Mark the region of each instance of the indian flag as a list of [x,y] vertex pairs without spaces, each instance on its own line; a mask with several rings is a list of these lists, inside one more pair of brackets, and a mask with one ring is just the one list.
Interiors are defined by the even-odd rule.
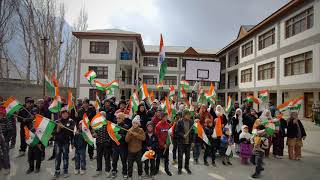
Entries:
[[94,106],[97,112],[98,110],[99,112],[101,102],[98,94],[98,91],[96,91],[96,100]]
[[167,113],[170,118],[171,116],[171,106],[168,98],[166,96],[165,99],[165,103],[166,113]]
[[37,136],[45,147],[47,147],[48,146],[48,142],[55,127],[55,123],[49,119],[46,118],[38,114],[36,114],[34,122],[34,127],[36,130],[36,134]]
[[289,109],[292,110],[300,110],[302,105],[304,101],[304,96],[303,96],[299,97],[299,98],[294,100],[294,102],[293,100],[291,104],[290,102]]
[[120,141],[121,137],[118,133],[120,131],[120,127],[116,124],[109,121],[108,120],[107,127],[107,131],[111,139],[118,145],[120,145],[119,139]]
[[9,115],[15,114],[14,113],[24,107],[12,96],[10,97],[5,101],[3,105],[6,110],[6,113]]
[[203,87],[201,86],[199,86],[198,91],[197,103],[201,103],[202,104],[206,103],[206,99]]
[[163,88],[163,81],[160,81],[160,82],[156,84],[156,88],[158,89]]
[[155,151],[151,150],[147,150],[149,151],[146,151],[143,155],[141,159],[141,161],[149,160],[150,159],[154,159]]
[[202,139],[207,145],[211,146],[211,144],[209,140],[204,131],[204,130],[199,121],[196,123],[195,122],[193,126],[195,131],[198,135],[198,137]]
[[151,101],[153,102],[155,99],[154,91],[151,91],[150,96]]
[[231,97],[229,96],[228,95],[228,100],[226,110],[227,113],[230,113],[231,109],[232,111],[233,102]]
[[210,103],[214,103],[214,99],[216,98],[215,88],[213,84],[211,82],[210,88],[206,94],[205,92],[205,96],[208,102]]
[[161,33],[160,39],[160,43],[159,58],[159,68],[160,66],[159,75],[159,82],[163,81],[167,70],[167,63],[165,61],[165,55],[164,44],[162,35]]
[[189,89],[190,87],[190,86],[189,82],[185,80],[181,80],[180,83],[180,85],[184,87],[184,89]]
[[52,82],[54,87],[59,87],[59,85],[58,80],[57,80],[55,75],[53,73],[52,78]]
[[81,127],[82,129],[81,134],[84,139],[89,145],[94,146],[94,139],[90,131],[88,123],[87,124],[88,120],[87,122],[88,119],[86,114],[83,115],[83,120],[81,121],[82,123],[82,127]]
[[97,130],[101,128],[105,125],[107,124],[106,119],[101,113],[102,112],[98,112],[93,118],[91,121],[90,127],[91,126],[93,130]]
[[132,119],[134,115],[137,110],[138,110],[139,100],[137,92],[134,92],[131,97],[131,106],[130,111],[131,111],[130,115],[131,113],[131,117]]
[[266,102],[268,97],[269,92],[267,91],[269,90],[262,90],[260,91],[259,92],[259,98],[264,102]]
[[187,94],[184,88],[184,85],[183,87],[182,85],[181,90],[179,93],[179,98],[184,99],[185,102],[187,106],[190,106],[187,96]]
[[97,80],[94,80],[95,85],[97,89],[104,92],[106,89],[106,85]]
[[288,110],[289,105],[293,102],[293,99],[289,99],[291,100],[286,101],[283,103],[277,106],[277,108],[280,112],[284,112],[284,111]]
[[119,86],[119,82],[116,80],[114,80],[110,82],[105,85],[106,88],[111,89],[116,89],[117,88],[118,90]]
[[92,86],[92,82],[97,76],[95,72],[96,71],[90,70],[84,74],[84,76],[88,81]]
[[174,86],[172,85],[170,85],[169,88],[169,97],[172,101],[175,94]]
[[166,144],[168,145],[172,144],[172,140],[175,129],[176,123],[175,121],[174,123],[168,131],[167,137],[166,140]]
[[60,96],[55,96],[50,106],[49,107],[49,111],[53,113],[56,113],[60,111],[62,106],[62,101]]
[[140,99],[143,100],[144,100],[149,97],[148,88],[147,90],[147,85],[148,84],[144,83],[140,86],[139,90],[140,94]]
[[25,139],[27,144],[32,147],[36,146],[39,142],[39,140],[36,135],[32,132],[25,126],[24,128],[25,132]]
[[74,104],[72,99],[73,99],[72,93],[71,89],[68,89],[68,111],[71,112],[71,111],[74,107]]
[[262,100],[251,95],[250,95],[248,96],[247,97],[247,102],[254,102],[256,104],[261,104],[262,102]]
[[46,88],[47,88],[50,93],[51,91],[52,97],[54,95],[55,87],[50,78],[45,74],[45,82]]

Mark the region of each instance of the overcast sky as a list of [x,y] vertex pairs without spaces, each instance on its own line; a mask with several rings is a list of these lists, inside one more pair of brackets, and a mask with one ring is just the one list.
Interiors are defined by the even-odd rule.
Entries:
[[222,48],[236,38],[240,25],[244,25],[257,24],[290,0],[58,0],[64,2],[67,8],[66,19],[72,25],[78,15],[80,8],[84,5],[88,15],[88,23],[89,29],[96,29],[117,28],[137,32],[141,34],[143,38],[144,44],[148,44],[159,45],[159,34],[163,33],[165,45],[177,45],[198,47],[207,48]]

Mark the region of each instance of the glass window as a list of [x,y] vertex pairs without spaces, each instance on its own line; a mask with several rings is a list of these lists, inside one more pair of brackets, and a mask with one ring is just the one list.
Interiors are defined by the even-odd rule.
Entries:
[[288,38],[304,31],[313,27],[314,22],[313,11],[313,7],[312,7],[308,9],[295,16],[291,18],[286,21],[286,27],[285,31],[286,35],[286,38]]
[[153,85],[157,84],[157,80],[156,76],[152,75],[143,75],[143,82],[149,85]]
[[177,58],[165,58],[165,60],[167,64],[168,67],[177,67]]
[[97,77],[95,78],[102,79],[108,79],[108,66],[89,66],[89,68],[87,69],[95,71],[97,75]]
[[253,53],[253,41],[251,41],[247,43],[242,46],[242,57],[245,57]]
[[265,33],[260,36],[259,37],[259,50],[263,49],[275,43],[275,28],[272,29]]
[[312,51],[311,51],[304,53],[287,58],[286,57],[284,62],[285,64],[285,76],[290,76],[302,74],[312,73]]
[[90,41],[90,53],[97,54],[109,54],[109,42],[95,41]]
[[252,68],[250,68],[248,69],[242,70],[241,73],[241,83],[250,82],[252,81]]
[[261,65],[258,66],[258,80],[260,80],[273,79],[275,76],[275,62],[270,62],[272,63],[269,63]]
[[167,85],[177,85],[177,77],[175,76],[165,76],[164,79],[164,84]]
[[158,65],[157,66],[158,62],[158,58],[156,57],[144,57],[143,62],[143,66],[148,67],[157,67]]

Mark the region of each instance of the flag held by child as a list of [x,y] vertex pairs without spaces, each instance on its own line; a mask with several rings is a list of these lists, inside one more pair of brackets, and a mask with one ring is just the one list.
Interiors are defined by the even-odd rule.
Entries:
[[86,114],[83,115],[83,120],[81,121],[82,123],[82,128],[81,126],[82,131],[81,134],[85,141],[91,146],[95,145],[94,144],[94,139],[89,129],[89,126],[87,122],[88,122],[88,119]]
[[27,144],[32,147],[36,146],[39,142],[39,140],[36,135],[32,132],[25,126],[24,125],[25,135],[25,139]]
[[10,115],[14,114],[15,112],[20,110],[20,109],[24,107],[12,96],[8,98],[7,101],[5,101],[3,105],[6,110],[6,113]]
[[207,145],[211,146],[211,144],[208,138],[205,133],[203,128],[199,121],[195,123],[194,123],[193,127],[199,138],[203,140]]
[[118,133],[120,131],[120,127],[116,124],[113,123],[109,121],[107,123],[107,131],[111,139],[119,146],[120,144],[119,139],[120,141],[121,137]]
[[36,130],[36,134],[39,139],[46,148],[48,146],[48,142],[54,129],[56,125],[54,122],[49,119],[46,118],[38,114],[36,114],[34,122],[34,127]]
[[149,160],[150,159],[154,159],[155,151],[151,150],[147,150],[149,151],[146,151],[143,155],[141,159],[141,161]]

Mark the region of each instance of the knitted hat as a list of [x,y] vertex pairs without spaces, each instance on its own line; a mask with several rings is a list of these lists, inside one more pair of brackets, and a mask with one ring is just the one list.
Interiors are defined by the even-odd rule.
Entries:
[[140,116],[138,115],[136,115],[132,121],[132,123],[136,123],[135,122],[139,124],[139,127],[141,125],[140,122]]
[[154,123],[153,125],[152,121],[148,121],[146,127],[150,126],[154,127]]

